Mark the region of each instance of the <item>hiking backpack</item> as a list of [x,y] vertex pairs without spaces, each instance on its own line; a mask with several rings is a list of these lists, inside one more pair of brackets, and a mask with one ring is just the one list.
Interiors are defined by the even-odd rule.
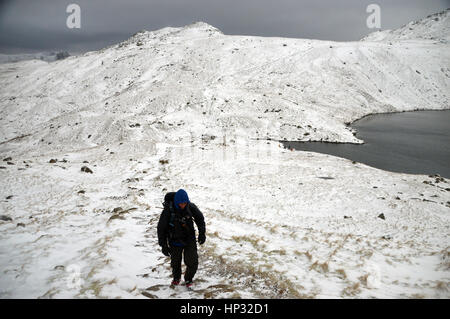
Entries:
[[[164,208],[169,210],[170,217],[169,218],[168,236],[169,242],[176,241],[180,242],[184,242],[184,239],[188,239],[191,229],[189,221],[192,217],[190,213],[186,214],[185,216],[181,216],[175,212],[174,203],[175,192],[168,192],[164,198]],[[189,210],[186,211],[189,212]]]

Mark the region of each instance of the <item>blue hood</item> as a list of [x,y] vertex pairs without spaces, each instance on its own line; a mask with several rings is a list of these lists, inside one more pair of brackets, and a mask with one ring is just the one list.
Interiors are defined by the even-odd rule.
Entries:
[[186,191],[182,189],[179,189],[176,193],[174,199],[175,208],[178,209],[180,209],[179,204],[182,203],[190,203],[188,195]]

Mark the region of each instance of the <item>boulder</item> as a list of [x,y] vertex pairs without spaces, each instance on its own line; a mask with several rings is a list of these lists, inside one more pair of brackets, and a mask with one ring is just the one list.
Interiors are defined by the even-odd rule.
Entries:
[[84,165],[81,169],[81,171],[86,173],[90,173],[92,174],[93,172],[89,167],[85,166]]

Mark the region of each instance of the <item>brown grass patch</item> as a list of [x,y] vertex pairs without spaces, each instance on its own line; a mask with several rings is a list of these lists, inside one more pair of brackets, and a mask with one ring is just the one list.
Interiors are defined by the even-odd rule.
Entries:
[[316,271],[321,273],[325,273],[329,272],[329,269],[328,262],[320,263],[317,261],[316,261],[310,266],[310,270],[316,270]]
[[336,272],[337,273],[339,278],[344,280],[347,279],[347,275],[344,269],[337,269]]
[[346,287],[342,292],[342,295],[345,296],[355,296],[361,292],[360,285],[360,283],[358,282],[356,283],[355,283]]

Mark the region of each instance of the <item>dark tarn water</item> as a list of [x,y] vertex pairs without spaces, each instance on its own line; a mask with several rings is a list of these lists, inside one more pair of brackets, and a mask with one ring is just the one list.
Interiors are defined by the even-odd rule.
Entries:
[[420,111],[371,115],[353,123],[352,127],[358,131],[357,137],[365,141],[365,144],[341,144],[317,142],[283,142],[285,147],[334,155],[366,164],[370,166],[390,171],[414,174],[423,174],[432,175],[437,174],[450,179],[450,110],[443,111]]

